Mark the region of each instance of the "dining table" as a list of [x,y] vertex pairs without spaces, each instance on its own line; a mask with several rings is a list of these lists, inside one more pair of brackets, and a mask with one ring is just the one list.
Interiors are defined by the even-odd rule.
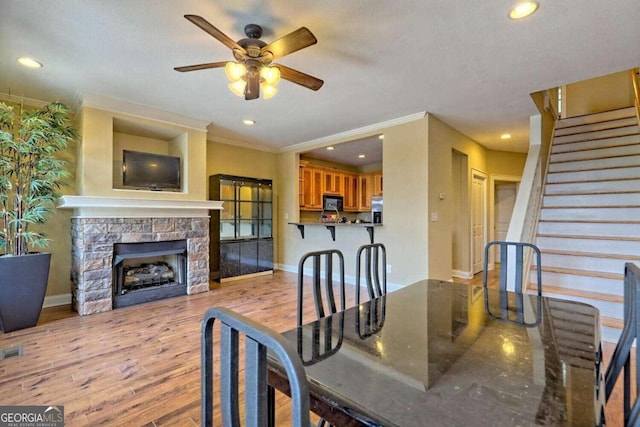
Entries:
[[[305,367],[310,393],[311,410],[335,426],[448,426],[598,426],[604,424],[604,378],[598,309],[584,303],[436,280],[422,280],[376,298],[285,332],[283,336],[294,345]],[[269,354],[269,386],[286,393],[288,385],[281,363]]]

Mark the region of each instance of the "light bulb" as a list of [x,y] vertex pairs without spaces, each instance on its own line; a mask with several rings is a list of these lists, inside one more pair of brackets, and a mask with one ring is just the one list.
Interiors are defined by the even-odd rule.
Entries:
[[261,78],[263,79],[265,83],[269,85],[274,86],[279,82],[280,78],[280,70],[275,67],[265,67],[267,66],[261,68],[260,73]]
[[262,92],[262,96],[264,99],[268,99],[272,97],[277,93],[278,89],[274,86],[267,84],[262,84],[261,87]]
[[233,93],[238,96],[244,96],[245,89],[246,85],[246,81],[239,79],[229,84],[228,86],[232,93]]
[[533,1],[525,1],[518,4],[510,11],[509,16],[510,18],[515,20],[524,18],[532,14],[536,11],[539,6],[537,2]]
[[246,74],[247,70],[244,64],[239,63],[235,62],[227,62],[225,68],[225,72],[228,78],[232,83],[242,78]]

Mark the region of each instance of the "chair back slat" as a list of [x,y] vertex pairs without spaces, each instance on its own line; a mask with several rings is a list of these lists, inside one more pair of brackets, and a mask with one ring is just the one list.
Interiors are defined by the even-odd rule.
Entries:
[[[346,303],[345,289],[344,258],[342,252],[338,250],[333,249],[329,250],[315,251],[304,254],[301,258],[298,265],[298,292],[297,315],[297,326],[303,325],[304,297],[304,285],[305,265],[309,260],[312,267],[312,291],[316,315],[316,320],[340,311],[344,311]],[[336,303],[336,283],[334,280],[334,262],[338,264],[339,274],[337,281],[339,296],[338,303]],[[324,265],[324,274],[322,268]]]
[[[605,400],[609,400],[620,374],[624,371],[623,392],[623,409],[625,426],[640,426],[640,401],[635,393],[632,396],[631,387],[631,349],[640,332],[640,268],[632,263],[626,263],[624,275],[624,324],[622,332],[605,373]],[[636,379],[636,390],[640,390],[640,353],[636,350]]]
[[[201,343],[202,347],[202,395],[201,404],[202,426],[213,426],[214,388],[213,326],[217,320],[220,324],[220,401],[223,426],[228,427],[266,427],[274,415],[273,400],[274,392],[268,385],[267,350],[271,351],[280,361],[288,377],[292,402],[291,426],[300,427],[309,425],[309,388],[304,368],[294,345],[277,332],[246,317],[225,308],[210,308],[205,314],[202,325]],[[239,384],[240,360],[239,353],[240,349],[239,338],[240,334],[244,335],[245,359],[244,357],[245,412],[244,423],[241,422],[240,411]]]
[[381,243],[362,245],[357,251],[356,260],[356,303],[360,304],[360,299],[363,258],[364,258],[364,275],[369,299],[377,298],[387,293],[386,258],[386,247]]

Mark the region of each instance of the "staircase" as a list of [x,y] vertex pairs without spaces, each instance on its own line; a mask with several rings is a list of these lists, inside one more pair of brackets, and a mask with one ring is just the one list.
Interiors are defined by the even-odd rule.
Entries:
[[536,243],[542,253],[543,295],[579,301],[594,305],[600,310],[603,340],[617,342],[623,322],[623,275],[625,262],[640,263],[640,135],[634,107],[560,120],[555,132],[541,210]]

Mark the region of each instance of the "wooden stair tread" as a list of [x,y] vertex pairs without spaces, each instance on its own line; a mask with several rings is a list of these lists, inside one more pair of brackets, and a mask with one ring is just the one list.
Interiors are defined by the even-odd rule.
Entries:
[[541,270],[544,272],[553,273],[592,277],[618,280],[622,281],[624,278],[624,274],[613,273],[609,273],[596,271],[584,270],[571,269],[556,267],[548,267],[542,266]]
[[590,158],[586,159],[564,160],[560,160],[550,161],[549,164],[550,165],[570,163],[589,161],[594,161],[610,159],[623,158],[631,157],[635,156],[639,156],[640,154],[633,153],[635,154],[614,155],[610,156],[603,156]]
[[594,258],[611,259],[632,260],[636,261],[640,261],[640,255],[611,254],[607,253],[586,252],[576,251],[553,250],[549,249],[541,249],[542,254],[556,255],[575,256]]
[[624,236],[604,236],[582,235],[555,234],[547,233],[539,233],[535,236],[540,237],[563,238],[583,239],[600,240],[606,240],[629,241],[636,241],[640,242],[640,238]]
[[[601,141],[630,136],[638,135],[638,131],[632,132],[622,133],[618,135],[611,136],[591,137],[587,137],[583,139],[568,141],[554,141],[554,146],[565,146],[569,144],[578,144],[590,141]],[[570,152],[586,151],[598,149],[611,148],[633,145],[638,143],[633,143],[622,144],[608,147],[604,147],[586,148],[572,151]],[[554,138],[563,138],[569,136],[573,136],[581,134],[576,132],[575,134],[559,135]],[[615,129],[617,128],[610,128],[601,130],[585,132],[585,133],[598,132]],[[552,152],[551,154],[561,154]]]
[[546,185],[574,184],[600,183],[604,182],[627,181],[640,180],[640,177],[622,177],[618,178],[611,178],[595,179],[575,180],[556,182],[549,182],[547,181]]
[[621,190],[619,191],[603,190],[600,191],[593,191],[577,192],[573,191],[569,192],[559,192],[549,193],[545,192],[542,196],[577,196],[602,195],[625,194],[636,194],[640,192],[636,190]]
[[618,329],[623,329],[624,325],[624,319],[621,319],[604,316],[600,316],[601,325],[604,326],[613,328]]
[[538,223],[582,223],[605,224],[640,224],[640,220],[598,220],[576,219],[540,219]]
[[[549,285],[543,285],[543,295],[548,296],[553,296],[545,294],[548,292],[552,294],[567,295],[589,299],[618,303],[623,303],[624,299],[623,296],[599,292],[576,290],[576,289],[560,287]],[[536,289],[535,285],[530,284],[528,289]]]

